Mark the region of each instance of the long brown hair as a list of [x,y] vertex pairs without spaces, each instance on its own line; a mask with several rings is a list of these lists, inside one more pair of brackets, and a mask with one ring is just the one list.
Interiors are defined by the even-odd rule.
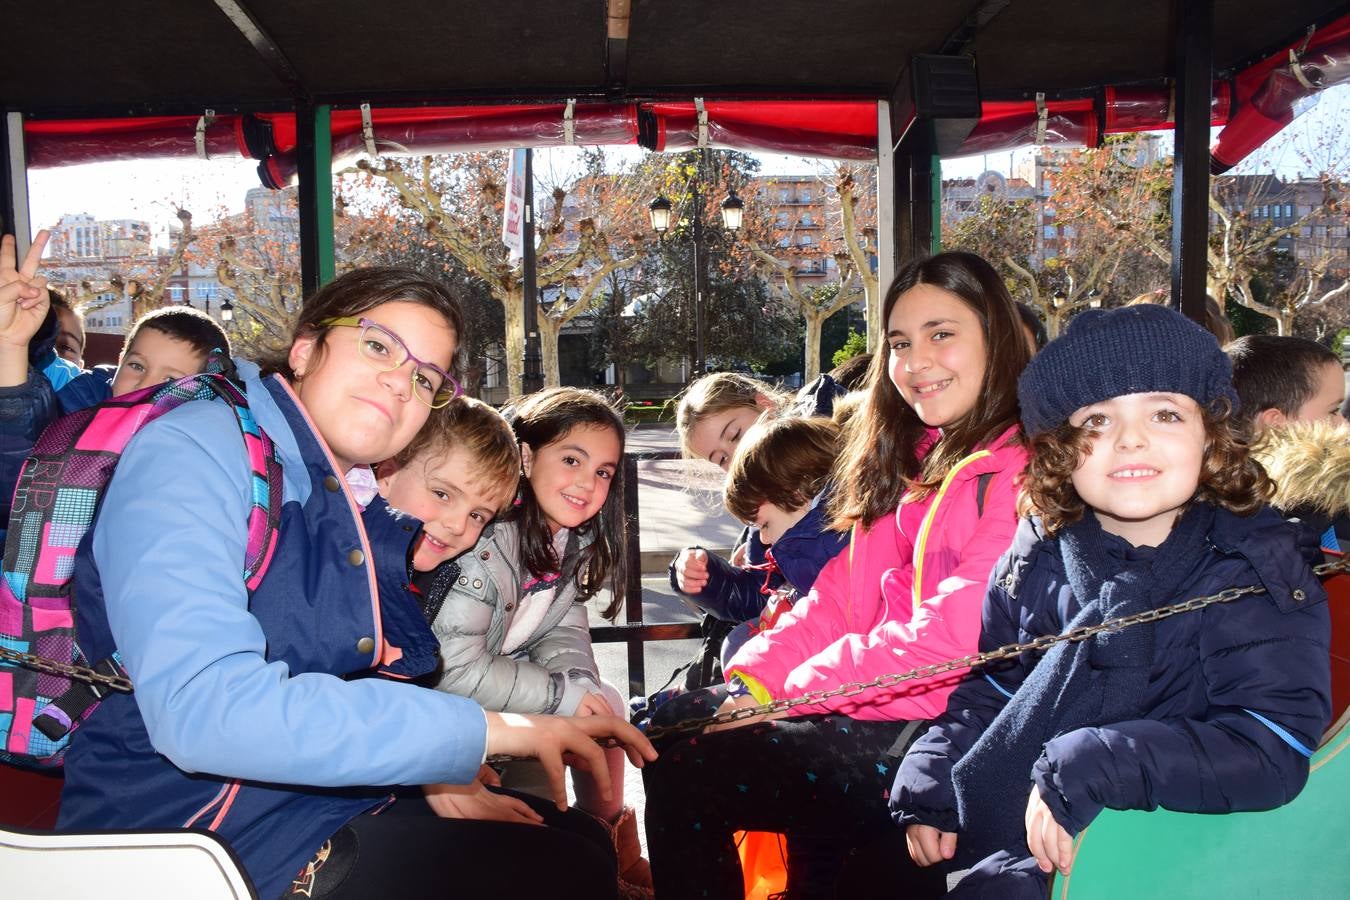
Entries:
[[838,488],[830,505],[833,527],[843,530],[858,522],[869,524],[896,508],[903,499],[921,500],[938,487],[950,468],[978,447],[989,443],[1018,422],[1017,380],[1030,357],[1015,304],[1001,278],[989,263],[975,254],[951,251],[910,263],[898,272],[884,299],[881,321],[883,328],[900,297],[920,283],[954,294],[976,314],[981,324],[987,360],[980,392],[973,408],[959,420],[944,427],[942,439],[920,460],[916,449],[927,427],[902,397],[889,376],[890,345],[880,335],[873,355],[867,399],[846,426],[844,447],[834,472]]
[[624,512],[624,476],[622,458],[626,433],[622,418],[605,397],[595,391],[560,386],[535,393],[521,399],[506,413],[519,443],[528,444],[535,453],[565,436],[575,428],[611,428],[619,440],[620,462],[603,505],[594,517],[574,530],[580,536],[589,535],[593,539],[574,562],[556,559],[551,530],[526,477],[519,479],[520,501],[504,518],[519,523],[522,562],[531,575],[540,577],[559,571],[564,579],[575,578],[578,588],[578,601],[584,601],[609,584],[613,599],[602,615],[612,620],[623,604],[626,569],[626,520]]

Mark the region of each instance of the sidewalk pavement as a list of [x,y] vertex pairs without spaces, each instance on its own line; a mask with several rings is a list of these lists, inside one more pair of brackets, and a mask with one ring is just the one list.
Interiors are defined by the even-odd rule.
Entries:
[[[721,502],[722,471],[706,461],[681,459],[639,462],[638,470],[640,545],[644,555],[661,550],[673,558],[680,549],[694,545],[716,548],[731,548],[743,527],[726,512]],[[643,576],[643,621],[649,623],[698,621],[699,616],[669,585],[666,573]],[[691,659],[701,643],[697,640],[654,641],[643,645],[647,694],[661,687],[674,669]],[[627,646],[621,643],[595,644],[594,649],[601,676],[626,694],[628,681]],[[631,429],[626,442],[627,451],[678,450],[672,426],[655,425]],[[638,810],[639,834],[645,854],[644,796],[640,771],[628,765],[625,769],[624,802]],[[610,601],[606,591],[587,604],[592,625],[605,624],[599,613]]]

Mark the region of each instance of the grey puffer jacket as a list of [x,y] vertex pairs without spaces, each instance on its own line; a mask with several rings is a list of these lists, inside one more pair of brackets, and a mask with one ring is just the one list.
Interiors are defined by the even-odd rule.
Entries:
[[[577,601],[576,582],[558,586],[544,615],[520,645],[509,655],[503,652],[508,628],[521,610],[523,572],[521,568],[519,532],[515,523],[501,522],[489,526],[472,550],[455,559],[461,569],[430,625],[440,644],[443,667],[438,689],[471,698],[490,711],[572,715],[586,693],[600,691],[600,680],[591,644],[586,607]],[[525,595],[526,604],[536,595]]]

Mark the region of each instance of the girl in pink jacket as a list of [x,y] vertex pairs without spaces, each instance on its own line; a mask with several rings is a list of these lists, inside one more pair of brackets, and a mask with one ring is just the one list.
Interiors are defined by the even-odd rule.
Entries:
[[[832,508],[837,526],[853,530],[852,545],[824,567],[813,588],[773,629],[751,638],[729,663],[727,684],[686,695],[664,706],[652,726],[861,681],[976,652],[983,596],[991,569],[1010,543],[1016,527],[1016,480],[1027,460],[1018,431],[1017,378],[1030,357],[1014,304],[996,271],[980,257],[954,251],[910,264],[898,274],[884,301],[885,341],[874,354],[869,398],[848,425]],[[667,742],[660,762],[645,769],[648,843],[657,896],[740,898],[744,889],[733,833],[744,828],[788,833],[788,892],[793,898],[832,897],[847,852],[894,828],[884,802],[899,759],[927,720],[941,713],[960,673],[795,707],[785,716],[752,718]],[[904,878],[898,860],[892,887]]]

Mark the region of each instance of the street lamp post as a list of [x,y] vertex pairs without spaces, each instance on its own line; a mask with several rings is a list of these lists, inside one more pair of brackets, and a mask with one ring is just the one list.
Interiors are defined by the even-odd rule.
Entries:
[[[707,286],[707,254],[704,231],[701,187],[707,161],[707,152],[705,148],[700,153],[694,177],[690,181],[688,196],[689,201],[693,258],[693,300],[692,305],[693,331],[689,353],[692,364],[691,382],[706,372],[704,336],[704,308]],[[732,188],[719,206],[724,229],[733,234],[741,228],[743,222],[744,204]],[[673,206],[665,196],[659,196],[649,204],[649,214],[653,230],[662,238],[670,230]]]

